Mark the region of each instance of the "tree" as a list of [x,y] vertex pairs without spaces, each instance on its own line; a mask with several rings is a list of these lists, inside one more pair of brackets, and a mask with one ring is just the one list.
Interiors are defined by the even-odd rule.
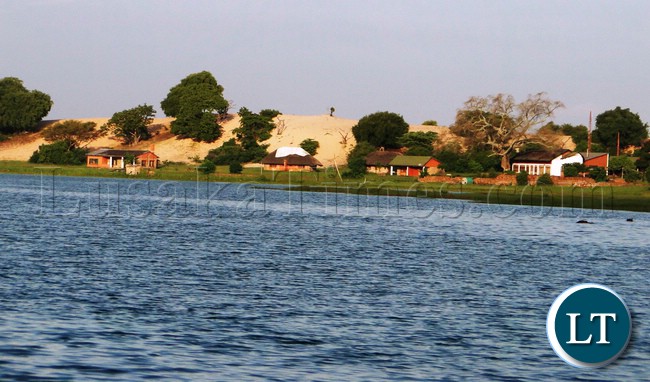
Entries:
[[648,169],[650,166],[650,139],[644,143],[644,144],[639,152],[637,160],[635,166],[642,171],[649,173]]
[[330,114],[329,112],[330,117],[333,117],[334,111],[335,113],[335,109],[334,107],[330,107]]
[[623,176],[627,173],[636,171],[635,162],[633,159],[627,156],[611,156],[609,163],[609,170],[617,174]]
[[136,144],[142,140],[146,140],[152,137],[147,128],[152,122],[156,112],[151,105],[144,104],[131,109],[124,110],[113,114],[107,123],[104,128],[108,131],[112,131],[113,135],[121,140],[125,145]]
[[271,138],[271,133],[275,126],[271,115],[276,115],[278,114],[265,112],[266,116],[261,113],[254,113],[244,107],[239,110],[240,122],[240,126],[232,130],[243,150],[243,155],[239,161],[240,163],[255,162],[259,161],[268,154],[267,149],[269,145],[260,143]]
[[34,131],[38,123],[48,114],[53,104],[49,95],[37,90],[30,91],[26,89],[20,79],[13,77],[6,77],[0,80],[0,133],[9,134],[26,131]]
[[[617,154],[617,147],[624,148],[630,146],[639,146],[644,139],[648,137],[648,125],[642,122],[638,114],[631,112],[630,109],[623,109],[617,106],[615,109],[606,111],[600,114],[596,118],[596,128],[593,135],[594,139],[606,147],[610,154]],[[617,143],[620,137],[620,144]]]
[[347,175],[354,177],[358,177],[364,175],[366,172],[366,159],[367,155],[376,150],[376,147],[367,142],[361,141],[352,149],[348,155],[347,159],[348,171]]
[[536,127],[540,126],[553,116],[555,110],[564,106],[561,102],[548,99],[545,93],[541,92],[530,96],[524,101],[517,104],[513,96],[504,94],[491,95],[486,97],[471,97],[457,113],[456,120],[451,128],[454,133],[467,138],[468,145],[473,148],[486,148],[492,151],[492,155],[497,156],[501,159],[501,168],[507,171],[510,167],[510,155],[517,149],[529,142],[540,140],[532,134]]
[[311,155],[316,155],[317,152],[320,146],[319,142],[313,139],[309,138],[307,138],[300,143],[300,147],[306,151]]
[[218,165],[225,165],[236,161],[241,163],[246,156],[245,152],[241,145],[237,143],[236,139],[233,138],[223,143],[220,147],[210,150],[205,158],[213,162]]
[[243,170],[243,166],[239,162],[235,161],[229,164],[229,173],[234,174],[241,174]]
[[106,130],[96,129],[96,122],[83,122],[76,120],[67,120],[62,122],[51,125],[42,131],[42,135],[45,140],[49,142],[63,141],[67,144],[69,149],[85,147],[90,142],[104,135]]
[[398,144],[409,149],[406,152],[407,155],[414,155],[429,156],[433,155],[433,143],[437,138],[437,133],[429,131],[427,132],[417,131],[419,132],[409,132],[401,136],[398,140]]
[[427,120],[423,122],[422,121],[422,125],[433,126],[438,126],[438,122],[435,120]]
[[213,142],[221,136],[222,129],[218,122],[228,111],[230,104],[223,96],[223,87],[219,85],[211,72],[203,71],[202,72],[190,74],[178,84],[171,88],[167,96],[161,103],[161,108],[167,116],[177,118],[171,124],[171,130],[174,134],[197,141]]
[[205,159],[198,168],[198,170],[207,175],[214,173],[216,170],[216,164],[210,160],[209,159]]
[[77,165],[85,163],[87,150],[79,148],[70,148],[67,142],[63,141],[57,141],[50,144],[44,144],[39,146],[38,150],[34,151],[29,160],[30,163],[47,164],[70,165]]
[[391,112],[386,111],[382,112],[378,112],[362,117],[355,126],[352,127],[352,132],[357,142],[367,142],[376,147],[395,148],[399,148],[398,139],[403,135],[408,132],[409,126],[404,120],[402,116]]

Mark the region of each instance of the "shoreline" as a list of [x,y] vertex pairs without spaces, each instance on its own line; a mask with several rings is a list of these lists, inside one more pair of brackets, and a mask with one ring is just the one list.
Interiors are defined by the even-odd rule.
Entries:
[[331,192],[358,195],[373,195],[400,197],[463,200],[486,204],[495,204],[596,210],[645,212],[650,214],[650,186],[643,184],[627,186],[600,186],[583,188],[564,186],[493,186],[438,183],[423,183],[415,181],[411,178],[378,176],[368,176],[363,179],[346,179],[342,181],[332,172],[291,173],[262,171],[256,168],[245,170],[243,174],[227,174],[227,166],[218,166],[217,173],[206,175],[198,172],[195,165],[179,164],[169,165],[160,169],[150,177],[145,174],[132,176],[119,172],[87,168],[83,166],[47,166],[15,161],[0,161],[0,175],[62,176],[113,179],[128,179],[136,181],[169,181],[250,184],[257,184],[256,188],[274,188],[281,186],[292,192]]

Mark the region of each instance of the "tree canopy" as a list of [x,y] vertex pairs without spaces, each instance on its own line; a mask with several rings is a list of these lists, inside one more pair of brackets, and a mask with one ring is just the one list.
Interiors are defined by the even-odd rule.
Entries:
[[352,132],[357,142],[367,142],[376,147],[395,148],[399,148],[398,139],[403,135],[408,132],[409,126],[405,121],[401,115],[392,112],[384,111],[367,115],[361,118],[356,125],[352,127]]
[[132,144],[136,144],[141,141],[151,138],[151,135],[147,128],[152,122],[156,112],[151,105],[144,104],[136,107],[115,113],[108,122],[105,128],[112,132],[114,136],[120,139],[123,143],[128,145]]
[[42,136],[46,141],[51,142],[61,141],[65,142],[70,150],[77,148],[82,148],[92,141],[100,137],[106,132],[96,128],[96,122],[83,122],[76,120],[67,120],[62,122],[51,125],[42,131]]
[[26,89],[20,79],[13,77],[6,77],[0,80],[0,133],[4,133],[9,134],[26,131],[34,131],[38,123],[48,114],[53,104],[49,95],[37,90],[30,91]]
[[311,155],[316,155],[317,152],[320,146],[319,142],[313,139],[309,138],[307,138],[300,143],[300,147],[306,151]]
[[437,138],[437,133],[430,131],[426,132],[418,131],[416,132],[409,132],[403,135],[398,139],[398,143],[402,146],[408,148],[406,155],[416,155],[429,156],[433,154],[433,143]]
[[218,122],[218,117],[228,114],[229,103],[223,96],[223,87],[219,85],[211,72],[203,71],[202,72],[190,74],[178,84],[171,88],[167,96],[161,103],[161,108],[167,116],[177,118],[171,124],[171,132],[182,137],[190,138],[196,141],[214,142],[222,135],[222,129]]
[[617,106],[615,109],[606,111],[600,114],[596,118],[596,126],[593,136],[597,142],[601,143],[612,154],[616,154],[617,148],[617,139],[620,132],[620,147],[623,148],[630,146],[639,146],[644,139],[648,137],[648,125],[642,121],[638,114],[631,112],[629,108],[623,109]]
[[505,170],[509,170],[510,166],[509,157],[514,150],[536,139],[533,133],[535,129],[543,124],[553,116],[555,110],[564,106],[561,102],[548,99],[544,92],[530,95],[523,102],[517,103],[513,96],[504,94],[491,95],[486,97],[471,97],[465,102],[464,107],[458,110],[455,123],[450,129],[455,133],[466,138],[468,146],[475,149],[489,149],[492,154],[501,158],[501,167]]

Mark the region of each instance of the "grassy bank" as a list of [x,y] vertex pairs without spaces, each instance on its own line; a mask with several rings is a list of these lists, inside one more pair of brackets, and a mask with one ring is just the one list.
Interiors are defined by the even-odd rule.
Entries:
[[128,176],[122,171],[88,168],[84,166],[46,166],[17,161],[0,161],[0,173],[27,174],[38,175],[43,174],[52,175],[88,177],[119,178],[183,181],[197,181],[250,183],[290,185],[293,190],[324,192],[340,192],[357,194],[420,197],[471,200],[484,203],[563,207],[572,208],[639,211],[650,212],[650,185],[644,184],[620,187],[606,186],[599,186],[592,188],[582,188],[563,186],[547,186],[539,187],[468,185],[454,185],[438,183],[420,183],[409,177],[390,177],[370,174],[362,179],[340,179],[335,170],[331,169],[318,172],[292,173],[263,171],[258,168],[244,169],[243,173],[235,175],[228,173],[228,166],[218,166],[216,173],[207,176],[197,171],[196,165],[180,164],[168,164],[151,174],[143,173],[136,176]]

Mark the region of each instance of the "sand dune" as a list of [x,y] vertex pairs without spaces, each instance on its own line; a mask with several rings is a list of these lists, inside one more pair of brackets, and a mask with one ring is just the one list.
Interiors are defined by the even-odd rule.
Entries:
[[[309,138],[319,141],[320,147],[315,156],[326,166],[345,163],[347,154],[356,143],[351,131],[357,120],[321,115],[307,116],[286,114],[276,117],[275,122],[277,127],[268,141],[270,152],[282,146],[298,146],[305,139]],[[87,148],[96,148],[153,149],[162,161],[183,162],[191,162],[193,158],[203,159],[210,150],[220,146],[224,141],[234,138],[233,130],[239,126],[239,118],[236,114],[232,119],[222,124],[224,131],[223,136],[214,143],[195,142],[190,139],[179,139],[170,132],[170,124],[173,118],[155,118],[150,128],[154,138],[132,146],[124,146],[117,140],[110,137],[103,137],[90,143]],[[42,144],[46,143],[38,132],[20,135],[0,144],[0,160],[16,160],[27,161],[35,150]],[[433,131],[438,133],[439,142],[458,141],[458,137],[451,133],[448,128],[439,126],[411,125],[409,131]],[[91,121],[96,123],[98,127],[106,123],[109,118],[92,118],[88,119],[77,119],[84,122]],[[571,140],[561,137],[557,138],[566,148],[573,149]],[[43,127],[62,121],[62,120],[42,122]]]

